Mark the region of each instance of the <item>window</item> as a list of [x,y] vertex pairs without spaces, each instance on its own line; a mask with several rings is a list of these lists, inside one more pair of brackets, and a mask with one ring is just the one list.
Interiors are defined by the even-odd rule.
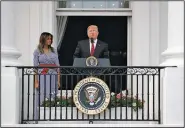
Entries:
[[108,8],[129,8],[129,1],[127,0],[60,0],[58,6],[60,8],[105,8],[103,9]]

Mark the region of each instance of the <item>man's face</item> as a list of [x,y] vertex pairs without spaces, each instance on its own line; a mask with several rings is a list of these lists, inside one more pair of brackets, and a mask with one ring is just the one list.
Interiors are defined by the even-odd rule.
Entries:
[[88,33],[88,37],[90,38],[97,39],[99,33],[96,27],[94,26],[90,26],[87,33]]

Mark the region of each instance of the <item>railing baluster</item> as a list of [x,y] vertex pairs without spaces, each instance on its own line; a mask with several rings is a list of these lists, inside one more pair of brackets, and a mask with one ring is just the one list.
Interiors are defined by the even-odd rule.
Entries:
[[[99,112],[98,117],[100,120],[100,114]],[[95,115],[93,115],[93,119],[95,119]],[[99,76],[98,77],[99,79]],[[100,77],[101,79],[101,76]]]
[[71,75],[71,119],[73,119],[73,75]]
[[[58,89],[58,87],[57,83],[58,85],[57,80],[58,75],[56,74],[54,75],[53,75],[55,79],[54,91],[54,95],[53,93],[54,97],[55,107],[54,105],[55,109],[55,121],[57,117],[57,106],[56,97],[57,93],[56,93]],[[50,75],[51,75],[51,74],[50,73]]]
[[50,98],[49,96],[50,100],[49,98],[50,103],[49,108],[50,112],[49,116],[49,120],[51,120],[51,106],[52,108],[51,103],[51,94],[52,96],[51,88],[52,82],[51,84],[52,78],[51,73],[50,75],[50,96],[49,94]]
[[[82,75],[82,79],[86,78],[86,76]],[[82,119],[84,119],[84,113],[82,113]]]
[[159,124],[161,124],[161,120],[160,109],[161,109],[160,104],[160,95],[161,93],[160,86],[161,88],[160,83],[160,79],[161,69],[157,68],[158,72],[159,72],[158,77],[158,116]]
[[35,74],[33,74],[33,120],[35,120]]
[[153,120],[155,120],[155,75],[153,75]]
[[133,120],[133,75],[131,75],[131,120]]
[[144,76],[142,75],[141,74],[142,78],[142,120],[144,120],[144,103],[143,105],[144,99]]
[[[112,88],[111,83],[111,75],[109,75],[109,83],[110,93],[111,91],[111,86]],[[109,105],[110,103],[109,114],[109,119],[111,119],[111,99],[110,101]]]
[[[62,100],[63,97],[62,92],[63,78],[62,80],[63,76],[61,73],[60,80],[60,99]],[[61,103],[60,104],[60,120],[62,120],[62,109],[63,107]]]
[[139,116],[138,109],[138,96],[139,96],[138,92],[139,94],[138,87],[139,89],[138,84],[138,75],[136,75],[136,82],[137,86],[136,84],[137,94],[137,121],[138,119],[138,114]]
[[[40,76],[41,78],[40,74],[41,75],[39,72],[39,94],[38,92],[39,97],[38,95],[39,101],[39,119],[37,120],[40,120],[40,101],[41,103],[40,98],[41,98],[40,95],[40,87],[41,83]],[[38,107],[38,106],[37,105],[37,107]]]
[[[80,75],[78,76],[77,74],[77,81],[80,81],[81,77]],[[77,107],[76,106],[77,116],[77,120],[78,118],[78,111],[79,111]],[[88,118],[89,120],[89,116],[88,114]],[[80,77],[80,78],[79,79],[79,77]]]
[[148,113],[147,111],[148,119],[149,120],[150,119],[149,114],[150,109],[149,108],[149,102],[150,104],[149,100],[150,96],[149,87],[150,89],[149,80],[149,75],[147,75],[147,79],[148,91],[147,96],[148,96],[147,100],[148,98],[148,104],[147,102],[148,108]]
[[[117,87],[117,75],[114,75],[115,79],[115,92],[118,92]],[[115,119],[117,119],[117,99],[115,102]],[[115,96],[116,98],[116,95]]]
[[[106,119],[106,108],[104,111],[104,119]],[[104,74],[104,80],[106,83],[106,76]]]
[[126,116],[126,121],[128,119],[127,110],[127,106],[128,106],[127,102],[128,90],[126,90],[126,114],[125,112]]
[[21,121],[23,124],[24,118],[24,70],[26,69],[22,68],[21,67],[22,71],[22,116]]
[[[46,98],[46,73],[44,76],[44,102],[45,104]],[[46,120],[46,106],[44,105],[44,120]],[[43,101],[42,100],[42,102],[43,102]]]
[[121,85],[120,90],[121,94],[121,98],[120,111],[120,119],[122,119],[122,103],[123,99],[122,88],[123,85],[121,84],[123,84],[122,79],[123,75],[120,75],[120,83]]
[[[66,99],[67,99],[68,98],[68,91],[67,93],[68,87],[68,76],[66,76]],[[64,119],[67,119],[67,104],[68,104],[66,100],[66,118]]]
[[30,100],[29,102],[30,98],[30,75],[28,73],[27,77],[28,75],[28,94],[27,92],[28,97],[27,104],[28,102],[27,109],[28,109],[27,112],[27,120],[29,120],[29,106]]

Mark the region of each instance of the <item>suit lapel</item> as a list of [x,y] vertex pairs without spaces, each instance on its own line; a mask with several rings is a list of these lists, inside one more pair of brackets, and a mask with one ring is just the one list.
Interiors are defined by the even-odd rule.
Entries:
[[89,54],[87,55],[90,56],[90,45],[89,40],[86,40],[86,44],[85,42],[86,46],[86,50],[88,51],[85,51]]
[[94,56],[96,57],[100,56],[99,55],[100,46],[101,46],[99,41],[98,40],[95,48]]

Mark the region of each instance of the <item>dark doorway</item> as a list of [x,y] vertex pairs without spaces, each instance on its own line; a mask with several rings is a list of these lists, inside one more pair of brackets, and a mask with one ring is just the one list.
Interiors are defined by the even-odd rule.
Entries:
[[[97,25],[99,30],[99,34],[98,39],[103,41],[107,43],[109,47],[110,59],[112,67],[113,66],[126,66],[127,64],[127,54],[126,56],[127,50],[127,17],[119,16],[69,16],[67,24],[66,29],[63,40],[58,52],[59,56],[60,65],[63,66],[72,66],[73,62],[73,55],[78,41],[89,38],[87,36],[87,27],[92,24]],[[123,89],[127,88],[126,87],[126,76],[122,79],[124,80],[123,85]]]

